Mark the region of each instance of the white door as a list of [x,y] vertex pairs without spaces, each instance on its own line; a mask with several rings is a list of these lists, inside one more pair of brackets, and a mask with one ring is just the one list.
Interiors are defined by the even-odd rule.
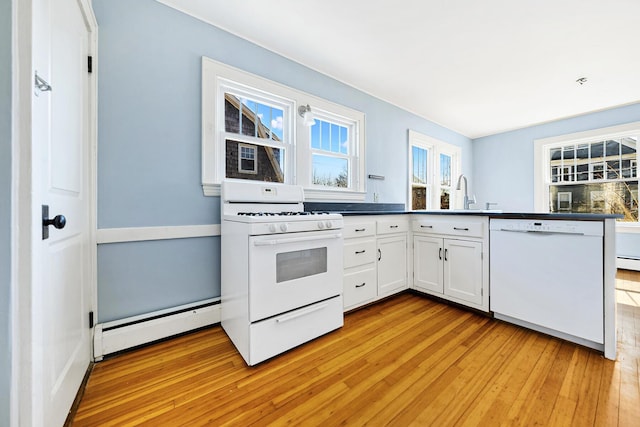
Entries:
[[[63,425],[89,364],[91,355],[89,319],[92,285],[91,240],[90,121],[89,74],[86,66],[90,44],[90,30],[79,2],[75,0],[35,0],[33,4],[33,70],[52,86],[51,92],[34,89],[32,113],[33,159],[32,165],[34,222],[33,233],[31,308],[31,379],[29,383],[31,394],[30,424],[36,426],[58,426]],[[49,238],[45,240],[39,232],[41,210],[39,205],[49,205],[51,218],[59,214],[66,216],[66,227],[59,229],[49,226]]]

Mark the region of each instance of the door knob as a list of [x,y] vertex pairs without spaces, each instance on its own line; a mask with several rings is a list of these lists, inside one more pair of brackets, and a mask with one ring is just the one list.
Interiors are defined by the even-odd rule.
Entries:
[[66,223],[66,219],[64,215],[57,215],[51,219],[49,217],[49,205],[42,205],[42,240],[48,239],[49,235],[49,226],[52,225],[57,229],[61,229],[65,227]]

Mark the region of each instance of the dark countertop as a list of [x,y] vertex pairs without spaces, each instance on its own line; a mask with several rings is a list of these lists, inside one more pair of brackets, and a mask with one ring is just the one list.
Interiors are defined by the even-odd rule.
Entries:
[[460,215],[487,216],[491,218],[514,219],[562,220],[597,221],[601,221],[605,219],[611,219],[622,218],[623,215],[615,214],[560,213],[511,212],[505,212],[498,210],[455,210],[405,211],[405,204],[365,203],[335,203],[313,202],[305,202],[305,211],[325,211],[335,213],[339,213],[344,216],[387,215],[416,214],[414,215]]
[[409,214],[418,215],[447,215],[470,216],[486,216],[490,218],[515,219],[561,220],[598,221],[606,219],[622,218],[624,216],[617,214],[597,214],[575,213],[542,213],[508,212],[458,211],[406,211],[402,212],[394,211],[387,212],[381,211],[344,211],[342,212],[336,212],[344,216],[387,215]]

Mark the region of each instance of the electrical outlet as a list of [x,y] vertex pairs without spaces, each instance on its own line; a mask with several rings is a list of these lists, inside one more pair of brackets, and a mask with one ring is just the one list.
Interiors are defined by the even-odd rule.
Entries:
[[379,193],[375,192],[374,191],[373,198],[374,202],[376,202],[376,204],[379,200]]

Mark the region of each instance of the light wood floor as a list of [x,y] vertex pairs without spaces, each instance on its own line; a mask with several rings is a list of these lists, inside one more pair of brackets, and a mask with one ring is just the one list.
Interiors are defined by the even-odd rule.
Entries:
[[[187,335],[118,356],[95,365],[73,423],[78,426],[173,425],[303,425],[446,426],[451,425],[640,426],[640,307],[624,304],[618,304],[618,361],[607,360],[595,351],[411,294],[402,295],[347,315],[343,328],[252,368],[247,367],[219,326]],[[640,284],[640,273],[618,272],[619,283],[634,286]]]

